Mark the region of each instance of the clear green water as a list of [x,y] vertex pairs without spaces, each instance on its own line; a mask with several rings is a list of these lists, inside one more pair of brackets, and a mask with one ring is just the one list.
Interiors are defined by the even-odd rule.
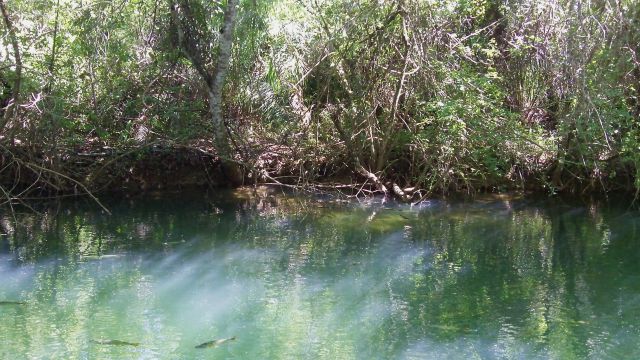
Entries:
[[[18,214],[19,226],[11,226],[9,213],[0,215],[0,301],[21,301],[25,304],[0,304],[0,359],[523,359],[640,359],[640,213],[607,204],[571,205],[558,201],[490,199],[473,202],[430,201],[415,208],[371,202],[349,204],[269,193],[257,198],[243,192],[213,196],[183,195],[157,199],[112,201],[113,216],[107,216],[88,204],[71,203],[35,214]],[[238,338],[215,348],[195,349],[202,342],[234,336]],[[91,340],[116,340],[139,343],[139,347],[98,344]]]

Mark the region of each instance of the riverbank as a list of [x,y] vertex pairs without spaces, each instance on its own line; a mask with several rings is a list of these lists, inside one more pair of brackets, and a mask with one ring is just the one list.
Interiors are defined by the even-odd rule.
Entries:
[[[364,1],[354,7],[351,1],[332,0],[311,5],[295,0],[214,5],[196,0],[178,9],[147,0],[121,6],[110,1],[85,7],[60,4],[42,10],[34,0],[21,0],[4,8],[3,17],[8,43],[0,74],[0,170],[1,198],[11,201],[24,198],[118,191],[130,192],[266,183],[348,191],[364,196],[381,194],[412,202],[426,196],[522,190],[553,194],[584,194],[622,191],[634,196],[640,188],[640,68],[639,7],[584,6],[576,13],[573,2],[524,1],[511,4],[455,2],[449,3]],[[33,24],[43,24],[33,33]]]
[[408,182],[402,182],[403,174],[383,179],[380,174],[367,171],[364,167],[354,168],[344,163],[333,163],[322,160],[312,164],[307,156],[302,167],[295,155],[298,150],[275,145],[263,146],[263,149],[279,149],[279,151],[264,151],[250,163],[238,157],[240,173],[228,174],[212,145],[204,141],[187,144],[179,144],[166,141],[155,141],[150,143],[116,147],[86,144],[82,146],[51,151],[29,149],[18,146],[1,148],[0,179],[5,203],[31,199],[91,195],[106,193],[119,193],[129,196],[141,193],[182,191],[186,189],[223,188],[261,184],[278,185],[290,188],[319,191],[333,191],[352,196],[362,197],[385,194],[405,202],[414,202],[426,197],[441,196],[467,196],[479,193],[499,193],[516,191],[549,195],[559,194],[584,196],[595,195],[600,196],[611,192],[635,195],[634,179],[627,174],[621,173],[606,183],[601,180],[580,181],[577,177],[563,188],[553,188],[551,174],[530,174],[517,180],[506,178],[494,178],[477,187],[452,187],[446,191],[434,191],[414,186]]

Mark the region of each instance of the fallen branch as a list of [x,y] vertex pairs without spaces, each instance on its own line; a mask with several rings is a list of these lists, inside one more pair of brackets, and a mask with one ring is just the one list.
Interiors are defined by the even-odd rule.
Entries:
[[375,185],[377,189],[383,193],[385,197],[388,195],[388,190],[381,180],[375,174],[371,172],[366,170],[362,165],[357,165],[357,171],[363,176],[369,180]]
[[17,160],[19,163],[33,171],[33,167],[44,172],[47,172],[72,182],[78,186],[99,205],[107,214],[111,215],[111,213],[89,189],[85,185],[78,181],[70,177],[50,169],[45,168],[36,164],[23,162],[21,160]]
[[411,196],[406,193],[395,183],[392,184],[392,189],[395,195],[399,198],[405,202],[408,202],[411,198]]
[[[44,167],[33,162],[23,160],[18,157],[11,151],[1,144],[0,149],[5,153],[9,155],[11,159],[11,163],[15,163],[19,171],[21,167],[27,168],[37,176],[36,180],[29,185],[25,190],[21,191],[18,196],[12,196],[11,193],[13,189],[8,192],[3,187],[1,190],[9,202],[9,205],[12,206],[12,201],[18,201],[22,203],[23,197],[29,189],[34,187],[36,183],[41,182],[55,189],[59,189],[46,178],[42,177],[43,173],[52,175],[52,178],[64,179],[73,183],[97,203],[108,215],[112,213],[100,201],[83,183],[57,171]],[[5,166],[3,170],[7,168],[9,166]]]

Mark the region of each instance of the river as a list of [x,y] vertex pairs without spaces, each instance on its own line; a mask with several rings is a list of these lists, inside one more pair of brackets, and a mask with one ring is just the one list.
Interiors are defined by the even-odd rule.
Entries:
[[[247,189],[199,194],[169,194],[131,199],[114,197],[106,202],[114,215],[108,215],[87,201],[74,201],[17,212],[15,219],[5,210],[0,216],[0,359],[586,359],[640,359],[640,213],[619,202],[569,202],[558,199],[534,199],[489,195],[472,200],[428,200],[414,207],[375,200],[345,201],[327,195],[301,196],[262,187],[257,194]],[[202,343],[227,339],[211,347],[195,348]]]

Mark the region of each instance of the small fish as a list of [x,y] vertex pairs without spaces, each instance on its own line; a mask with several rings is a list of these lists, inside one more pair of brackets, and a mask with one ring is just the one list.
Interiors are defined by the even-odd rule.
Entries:
[[81,258],[80,256],[81,260],[101,260],[106,259],[119,258],[123,256],[119,254],[106,254],[104,255],[82,255]]
[[215,340],[203,343],[195,347],[196,348],[200,349],[205,348],[214,348],[219,346],[227,342],[236,340],[236,336],[233,336],[233,337],[222,339]]
[[183,240],[179,241],[165,242],[161,243],[166,246],[177,245],[185,243],[185,241]]
[[132,346],[137,347],[141,344],[137,343],[124,341],[118,340],[91,340],[91,342],[101,345],[105,345],[126,346]]
[[453,325],[442,325],[434,324],[430,324],[426,326],[439,330],[444,331],[457,331],[461,329],[457,326]]
[[0,305],[24,305],[27,303],[20,301],[0,301]]

